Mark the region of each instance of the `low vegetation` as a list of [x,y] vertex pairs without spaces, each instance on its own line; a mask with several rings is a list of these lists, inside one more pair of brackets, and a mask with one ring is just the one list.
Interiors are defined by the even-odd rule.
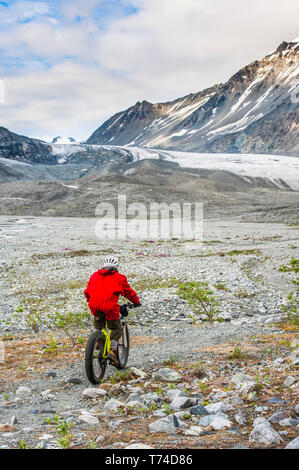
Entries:
[[289,322],[294,325],[299,325],[299,274],[298,276],[299,270],[299,259],[292,258],[288,265],[284,265],[280,266],[279,271],[284,272],[292,272],[296,274],[296,278],[292,282],[296,288],[288,294],[287,299],[287,304],[282,305],[282,309],[287,315]]
[[218,308],[218,302],[213,294],[213,292],[209,287],[207,282],[191,282],[193,281],[181,283],[178,287],[177,294],[182,298],[188,302],[193,308],[195,313],[199,315],[203,315],[206,320],[211,322],[222,318],[218,316],[219,309]]

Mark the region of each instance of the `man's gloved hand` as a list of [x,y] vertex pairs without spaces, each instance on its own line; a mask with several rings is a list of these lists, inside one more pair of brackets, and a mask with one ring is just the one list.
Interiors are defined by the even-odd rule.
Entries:
[[126,305],[121,305],[120,308],[120,313],[122,317],[127,317],[129,313],[127,309]]

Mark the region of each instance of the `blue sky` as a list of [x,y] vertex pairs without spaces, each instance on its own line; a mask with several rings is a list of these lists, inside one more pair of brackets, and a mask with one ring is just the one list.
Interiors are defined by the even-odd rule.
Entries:
[[9,0],[0,2],[0,80],[4,80],[6,92],[6,102],[0,105],[0,124],[16,132],[35,137],[50,139],[56,135],[67,135],[84,140],[102,123],[113,114],[143,99],[154,102],[170,100],[226,80],[242,67],[272,51],[281,42],[298,36],[297,20],[299,11],[297,0],[262,0],[252,0],[241,6],[239,0],[125,0]]

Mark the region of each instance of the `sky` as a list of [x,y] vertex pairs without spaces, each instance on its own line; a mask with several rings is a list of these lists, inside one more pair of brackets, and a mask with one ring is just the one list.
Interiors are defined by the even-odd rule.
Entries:
[[73,137],[79,141],[85,140],[106,120],[116,113],[133,105],[138,101],[165,102],[226,81],[242,67],[271,53],[284,40],[289,41],[299,36],[298,26],[299,8],[298,0],[251,0],[247,2],[238,0],[12,0],[0,1],[0,125],[20,134],[48,140],[58,135]]

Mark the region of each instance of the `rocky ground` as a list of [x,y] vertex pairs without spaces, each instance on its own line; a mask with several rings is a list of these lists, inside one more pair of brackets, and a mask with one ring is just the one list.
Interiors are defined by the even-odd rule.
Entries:
[[[1,254],[1,279],[0,310],[1,334],[5,350],[5,363],[0,365],[0,447],[5,448],[94,448],[129,448],[141,446],[159,448],[298,448],[298,327],[287,319],[281,307],[287,304],[287,295],[293,288],[294,272],[278,269],[298,256],[298,227],[294,224],[254,223],[242,222],[242,218],[205,220],[203,240],[157,242],[152,240],[119,242],[106,242],[97,238],[95,232],[96,219],[80,219],[0,216]],[[95,387],[88,383],[84,370],[84,345],[92,327],[89,321],[78,332],[51,331],[43,325],[42,319],[55,317],[57,313],[82,313],[86,307],[83,292],[90,275],[102,265],[104,255],[115,251],[120,257],[122,271],[139,294],[143,306],[129,317],[131,347],[128,369],[121,373],[109,366],[103,385]],[[211,323],[203,314],[197,315],[193,308],[177,295],[177,285],[187,280],[206,281],[219,301],[219,310]]]

